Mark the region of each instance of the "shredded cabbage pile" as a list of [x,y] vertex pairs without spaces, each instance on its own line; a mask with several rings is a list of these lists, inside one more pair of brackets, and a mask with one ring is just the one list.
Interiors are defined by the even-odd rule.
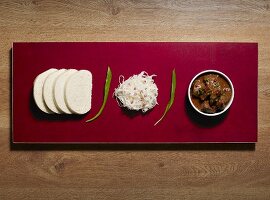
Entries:
[[153,75],[149,76],[146,72],[142,71],[140,74],[131,76],[131,77],[124,81],[124,76],[121,75],[119,78],[119,84],[118,88],[115,89],[114,94],[116,98],[118,103],[120,107],[125,107],[131,110],[142,110],[144,113],[153,108],[157,103],[158,90],[157,86],[154,82],[153,77],[157,75]]

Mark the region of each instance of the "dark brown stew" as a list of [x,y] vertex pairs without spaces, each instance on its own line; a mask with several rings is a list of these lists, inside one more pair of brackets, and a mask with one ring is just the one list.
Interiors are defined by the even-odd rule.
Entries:
[[192,85],[190,93],[191,99],[196,108],[205,113],[214,114],[212,113],[217,113],[223,110],[229,102],[231,98],[232,94],[232,91],[230,86],[226,79],[222,76],[218,74],[214,73],[208,73],[210,74],[205,74],[195,79]]

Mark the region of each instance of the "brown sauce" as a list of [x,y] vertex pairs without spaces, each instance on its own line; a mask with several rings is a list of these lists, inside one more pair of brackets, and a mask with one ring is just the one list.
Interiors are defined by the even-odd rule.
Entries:
[[192,84],[190,93],[191,99],[196,108],[205,113],[209,113],[211,114],[221,112],[226,106],[229,102],[231,98],[232,94],[232,90],[229,84],[225,78],[221,75],[214,73],[207,73],[209,74],[204,74],[200,76],[196,79],[194,81]]

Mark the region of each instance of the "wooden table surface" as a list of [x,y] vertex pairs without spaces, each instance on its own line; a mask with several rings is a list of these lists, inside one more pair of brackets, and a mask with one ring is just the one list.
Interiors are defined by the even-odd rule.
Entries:
[[[56,1],[45,1],[39,0],[27,1],[1,0],[0,5],[0,146],[0,199],[138,199],[234,199],[270,199],[270,1],[193,1],[164,1],[160,0],[138,1],[128,0],[116,1],[110,0],[98,1],[76,0]],[[258,143],[254,145],[227,144],[151,145],[117,145],[99,146],[81,145],[15,146],[10,144],[10,70],[11,66],[10,57],[10,50],[13,41],[212,41],[259,42],[259,130]]]

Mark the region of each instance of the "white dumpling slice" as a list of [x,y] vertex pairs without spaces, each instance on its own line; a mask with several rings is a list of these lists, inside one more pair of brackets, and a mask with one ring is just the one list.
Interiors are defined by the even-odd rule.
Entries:
[[66,103],[68,107],[73,113],[80,114],[84,114],[88,112],[91,108],[92,90],[92,75],[90,71],[86,70],[80,70],[71,76],[67,81],[65,89],[65,97]]
[[59,70],[56,70],[58,69],[52,68],[40,74],[35,78],[34,82],[33,91],[33,95],[35,102],[39,109],[46,113],[50,114],[53,113],[47,106],[45,103],[43,96],[43,89],[44,83],[47,77],[51,74]]
[[65,86],[67,81],[73,74],[77,72],[77,70],[75,69],[69,69],[59,76],[58,77],[56,80],[54,88],[54,95],[55,103],[58,109],[64,113],[68,114],[72,114],[71,110],[67,107],[65,100]]
[[61,114],[62,112],[56,107],[54,99],[54,87],[56,79],[67,70],[65,69],[61,69],[55,72],[54,72],[47,77],[44,84],[43,89],[43,97],[46,104],[48,108],[54,112],[54,113]]

